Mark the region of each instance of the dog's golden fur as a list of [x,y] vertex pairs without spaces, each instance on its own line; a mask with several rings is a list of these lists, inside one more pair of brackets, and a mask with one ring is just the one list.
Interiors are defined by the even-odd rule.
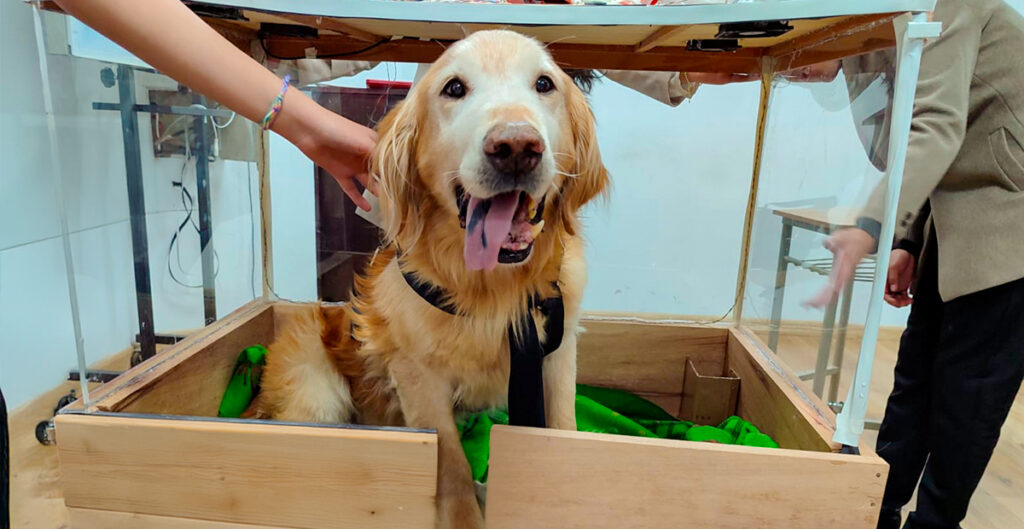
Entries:
[[[436,429],[439,436],[438,527],[481,527],[482,518],[452,412],[505,405],[509,368],[507,328],[526,310],[529,295],[553,296],[553,281],[559,285],[565,309],[563,342],[544,362],[544,386],[548,426],[574,430],[575,358],[580,302],[586,276],[578,213],[581,207],[608,187],[608,177],[597,148],[593,116],[583,95],[536,42],[508,31],[485,31],[452,46],[412,90],[408,98],[379,124],[380,139],[370,166],[378,183],[388,246],[379,252],[356,284],[354,300],[350,305],[313,307],[294,319],[270,346],[260,394],[247,415],[282,420],[398,425]],[[459,225],[457,206],[453,207],[451,175],[459,173],[459,153],[478,144],[463,145],[446,139],[445,117],[451,103],[437,98],[446,71],[461,67],[464,75],[490,76],[508,83],[545,73],[555,80],[557,94],[540,105],[498,105],[471,119],[537,121],[532,112],[546,112],[559,129],[548,132],[555,169],[545,192],[544,229],[536,238],[530,259],[519,265],[500,265],[491,271],[467,271],[463,261],[464,229]],[[402,269],[444,290],[460,314],[454,316],[433,307],[409,287],[401,274]],[[402,248],[401,271],[395,248]],[[540,313],[532,315],[543,330]],[[488,81],[482,77],[475,86],[484,87]]]

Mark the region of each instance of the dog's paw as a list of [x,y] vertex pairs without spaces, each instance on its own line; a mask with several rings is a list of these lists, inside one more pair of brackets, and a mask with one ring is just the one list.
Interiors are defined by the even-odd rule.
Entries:
[[484,520],[477,499],[475,495],[447,498],[439,498],[438,506],[436,529],[484,529]]

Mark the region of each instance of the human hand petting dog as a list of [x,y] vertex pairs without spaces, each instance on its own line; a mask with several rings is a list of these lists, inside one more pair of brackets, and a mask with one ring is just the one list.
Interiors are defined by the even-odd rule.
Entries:
[[291,89],[287,94],[280,114],[273,129],[296,146],[316,164],[324,168],[337,182],[352,201],[362,210],[371,211],[371,206],[355,184],[356,180],[375,194],[376,188],[368,172],[368,159],[377,141],[377,135],[373,130],[349,120],[326,109],[306,97],[296,97],[290,101],[288,97],[298,92]]

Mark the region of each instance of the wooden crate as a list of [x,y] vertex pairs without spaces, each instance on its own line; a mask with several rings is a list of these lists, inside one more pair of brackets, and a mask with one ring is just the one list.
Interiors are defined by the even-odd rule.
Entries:
[[[239,351],[250,344],[271,342],[276,328],[293,313],[294,305],[257,300],[95,391],[90,411],[74,405],[55,418],[64,490],[74,529],[139,528],[242,529],[265,528],[433,528],[438,438],[431,432],[408,429],[313,425],[215,418],[219,400]],[[740,329],[587,319],[579,344],[579,381],[637,392],[675,413],[680,409],[686,360],[709,372],[734,371],[741,379],[737,411],[775,439],[783,448],[775,450],[500,426],[493,432],[487,511],[488,527],[685,527],[748,528],[873,527],[886,476],[885,463],[867,450],[863,456],[836,455],[831,440],[833,415],[749,333]]]

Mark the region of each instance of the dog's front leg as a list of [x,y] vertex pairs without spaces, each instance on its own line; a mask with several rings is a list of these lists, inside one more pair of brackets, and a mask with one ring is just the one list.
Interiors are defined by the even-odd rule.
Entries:
[[397,390],[406,424],[411,427],[436,429],[438,437],[438,458],[437,509],[436,528],[441,529],[481,529],[485,524],[477,501],[470,467],[463,451],[453,415],[452,387],[431,369],[419,366],[415,362],[394,360],[391,365],[391,371],[397,386]]

